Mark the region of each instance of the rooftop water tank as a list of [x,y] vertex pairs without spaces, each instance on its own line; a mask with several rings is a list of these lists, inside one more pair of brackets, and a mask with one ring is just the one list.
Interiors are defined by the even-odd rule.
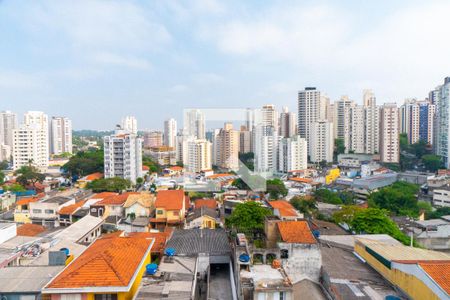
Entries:
[[158,265],[154,263],[150,263],[152,264],[147,264],[146,267],[146,274],[149,275],[154,275],[156,272],[158,268]]
[[69,256],[70,252],[68,248],[60,248],[59,251],[63,251],[66,255],[67,256]]
[[245,263],[249,262],[250,260],[250,256],[248,254],[244,253],[239,256],[239,261]]
[[165,251],[165,255],[169,256],[170,257],[175,255],[175,249],[171,248],[167,248]]
[[315,238],[319,238],[320,236],[320,231],[318,230],[313,230],[313,232],[312,232]]

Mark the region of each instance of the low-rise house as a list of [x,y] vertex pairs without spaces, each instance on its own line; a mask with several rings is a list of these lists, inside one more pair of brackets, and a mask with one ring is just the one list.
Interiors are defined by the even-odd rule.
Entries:
[[101,200],[95,203],[90,205],[90,214],[93,216],[100,217],[104,219],[111,217],[110,219],[114,219],[120,221],[124,215],[124,204],[127,200],[129,196],[140,194],[136,192],[125,192],[125,193],[108,196]]
[[202,228],[215,229],[219,223],[217,211],[208,207],[201,207],[199,208],[195,208],[186,218],[186,223],[185,228],[188,229],[195,228],[199,228],[204,229]]
[[60,226],[68,226],[72,224],[81,218],[89,213],[88,209],[82,207],[87,202],[83,200],[70,205],[61,208],[58,213]]
[[183,190],[162,190],[157,193],[155,204],[155,217],[150,219],[151,224],[155,228],[161,229],[167,226],[179,226],[184,224],[186,211],[186,197]]
[[72,242],[81,244],[88,245],[95,241],[101,234],[101,226],[104,222],[104,220],[100,218],[87,215],[68,227],[58,233],[56,236],[58,238],[64,239]]
[[30,203],[39,201],[42,197],[25,197],[16,201],[16,207],[14,211],[14,222],[19,223],[30,223],[32,222],[30,216]]
[[9,192],[7,192],[0,194],[0,210],[3,211],[11,209],[16,201],[16,196],[15,194],[8,191]]
[[214,210],[217,209],[217,201],[214,199],[198,199],[194,201],[194,209],[200,208],[202,207],[206,207]]
[[58,196],[50,198],[36,202],[30,202],[30,218],[33,224],[39,224],[46,227],[59,227],[59,219],[58,212],[65,206],[71,205],[75,203],[75,199],[66,197]]
[[80,188],[86,188],[87,184],[95,180],[97,180],[103,178],[104,174],[100,172],[96,172],[88,175],[77,180],[77,186]]
[[431,219],[433,220],[415,221],[415,226],[421,231],[414,235],[416,240],[421,246],[431,250],[446,251],[450,250],[450,222],[443,219]]
[[125,216],[133,215],[137,218],[138,217],[150,217],[154,212],[154,206],[155,198],[153,194],[147,193],[139,193],[141,194],[130,195],[127,199],[123,206],[125,210]]
[[0,268],[0,299],[9,300],[41,299],[41,289],[65,267],[63,266],[18,266],[16,267]]
[[42,289],[42,294],[50,299],[57,300],[105,299],[114,300],[132,300],[135,296],[142,279],[146,266],[151,263],[150,252],[155,239],[136,236],[126,237],[115,233],[102,237],[89,246],[85,251],[54,278]]
[[450,255],[445,253],[400,245],[391,245],[377,241],[360,238],[355,241],[354,251],[361,257],[373,268],[398,289],[407,295],[408,298],[415,299],[450,299]]
[[268,203],[272,210],[274,215],[280,217],[280,219],[285,220],[297,220],[302,219],[304,218],[303,214],[298,212],[288,201],[282,200],[275,200],[273,201],[268,201]]
[[444,187],[446,188],[438,188],[433,190],[433,204],[434,206],[445,207],[450,207],[450,188]]

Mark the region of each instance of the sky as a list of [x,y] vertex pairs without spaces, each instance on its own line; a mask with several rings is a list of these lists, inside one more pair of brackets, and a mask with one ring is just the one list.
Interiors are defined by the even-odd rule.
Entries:
[[181,121],[183,108],[243,108],[274,104],[279,108],[286,106],[295,111],[298,91],[307,86],[315,86],[335,101],[344,94],[361,104],[363,88],[374,89],[379,104],[386,102],[402,103],[405,98],[425,98],[430,90],[443,82],[444,77],[450,76],[450,1],[400,1],[349,0],[345,1],[233,1],[200,0],[180,1],[40,1],[0,0],[0,110],[11,110],[21,115],[28,110],[41,110],[52,116],[67,116],[73,120],[74,129],[113,129],[124,115],[135,115],[140,129],[162,129],[164,119],[173,117]]

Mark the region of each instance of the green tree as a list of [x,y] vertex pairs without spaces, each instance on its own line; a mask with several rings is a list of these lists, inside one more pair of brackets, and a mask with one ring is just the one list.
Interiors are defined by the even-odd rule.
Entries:
[[399,135],[400,151],[405,151],[409,152],[410,151],[409,147],[408,138],[406,133],[402,133]]
[[16,177],[16,181],[23,186],[25,186],[32,185],[34,189],[36,184],[36,183],[40,182],[41,184],[45,179],[45,175],[40,173],[39,173],[38,169],[33,166],[29,165],[31,166],[23,166],[13,173],[18,177]]
[[5,179],[5,175],[3,171],[0,171],[0,185],[3,184]]
[[443,162],[441,156],[429,154],[427,155],[423,155],[422,157],[422,161],[428,171],[435,172],[439,169],[443,167]]
[[254,170],[254,153],[252,152],[249,152],[245,153],[239,153],[239,159],[248,169],[253,170]]
[[305,197],[301,196],[293,196],[295,197],[291,198],[290,202],[294,208],[301,212],[306,216],[312,216],[316,211],[317,213],[317,204],[315,200],[313,199],[306,199]]
[[120,192],[127,189],[127,188],[131,187],[131,183],[129,180],[117,177],[112,177],[114,178],[108,178],[98,179],[88,183],[87,187],[88,189],[92,189],[92,191],[97,193],[100,192]]
[[89,174],[97,172],[103,172],[104,166],[104,154],[103,150],[94,150],[90,151],[79,151],[76,155],[72,156],[66,164],[61,168],[71,176],[75,176],[82,177]]
[[247,184],[240,178],[235,179],[232,183],[232,187],[233,186],[241,190],[249,190],[249,188]]
[[150,171],[150,172],[161,173],[162,171],[162,166],[157,162],[150,156],[143,156],[142,160],[142,164],[148,167]]
[[425,141],[421,140],[419,140],[419,141],[415,143],[410,145],[411,152],[414,154],[415,154],[418,159],[422,158],[422,156],[426,154],[427,150],[427,144]]
[[288,192],[288,191],[283,182],[279,179],[276,178],[271,180],[267,180],[266,185],[267,192],[268,192],[271,199],[278,199],[287,196]]
[[442,217],[443,216],[450,215],[450,207],[440,207],[433,211],[426,212],[425,217],[427,219],[437,219]]
[[4,187],[4,188],[6,191],[10,191],[14,193],[21,192],[25,192],[26,190],[23,186],[17,183],[10,185]]
[[337,157],[340,153],[341,154],[345,153],[345,144],[343,139],[335,139],[334,144],[334,161],[337,161]]
[[404,182],[395,182],[393,185],[383,188],[378,191],[371,194],[368,199],[369,206],[375,208],[386,209],[397,215],[410,216],[418,216],[419,212],[418,202],[417,195],[419,188],[418,186],[410,183]]
[[317,201],[326,203],[338,205],[343,203],[342,199],[339,197],[338,193],[336,193],[327,189],[319,189],[314,192],[314,196]]
[[348,205],[344,206],[338,211],[333,214],[333,221],[338,224],[347,224],[349,227],[351,231],[353,231],[352,224],[353,221],[356,214],[364,209],[358,206],[354,205]]
[[270,210],[260,205],[260,203],[252,201],[246,201],[248,202],[238,204],[235,208],[230,217],[226,218],[226,226],[230,228],[233,227],[239,230],[260,230],[264,228],[264,221],[265,217],[271,214]]
[[142,177],[138,177],[136,180],[136,183],[139,185],[143,184],[144,180]]
[[387,234],[401,242],[406,245],[410,245],[410,238],[401,231],[395,223],[395,222],[390,219],[388,215],[388,211],[381,209],[373,208],[369,208],[358,211],[354,214],[353,219],[350,223],[353,230],[355,232],[358,234]]
[[0,170],[6,170],[9,166],[9,165],[8,161],[4,160],[2,161],[0,161]]

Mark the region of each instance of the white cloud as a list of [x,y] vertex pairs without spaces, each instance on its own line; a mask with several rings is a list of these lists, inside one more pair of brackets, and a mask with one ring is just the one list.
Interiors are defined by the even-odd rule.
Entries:
[[116,66],[132,68],[137,69],[149,69],[152,65],[147,60],[133,57],[129,57],[118,55],[113,53],[105,52],[97,53],[93,56],[93,60],[98,63],[111,66]]

